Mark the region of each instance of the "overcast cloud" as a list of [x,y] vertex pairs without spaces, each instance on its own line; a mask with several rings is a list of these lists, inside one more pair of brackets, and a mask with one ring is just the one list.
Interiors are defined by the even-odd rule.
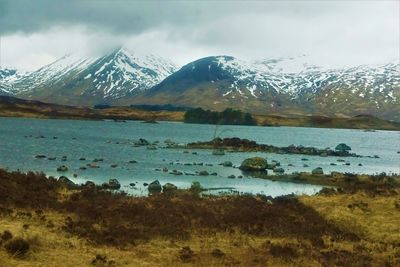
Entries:
[[67,53],[76,52],[91,55],[100,55],[113,48],[123,45],[137,53],[152,53],[166,57],[182,65],[198,58],[211,55],[231,55],[245,59],[263,59],[307,55],[311,63],[332,67],[382,63],[399,59],[400,36],[399,31],[399,1],[255,1],[187,1],[69,0],[0,0],[1,64],[5,66],[27,69],[34,69],[51,62]]

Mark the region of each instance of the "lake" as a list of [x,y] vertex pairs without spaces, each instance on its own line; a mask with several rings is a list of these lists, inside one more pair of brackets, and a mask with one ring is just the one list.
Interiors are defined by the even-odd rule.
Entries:
[[[300,145],[321,148],[334,147],[339,143],[345,143],[352,147],[352,152],[365,156],[379,155],[379,158],[363,158],[348,157],[344,158],[350,165],[337,161],[340,157],[328,157],[264,153],[227,153],[221,156],[213,155],[211,150],[191,150],[185,154],[183,149],[166,149],[164,142],[166,138],[178,143],[185,143],[197,141],[207,141],[213,138],[216,127],[212,125],[188,124],[173,122],[163,122],[152,124],[135,121],[120,122],[108,121],[60,120],[16,118],[0,118],[0,167],[11,170],[34,171],[41,171],[57,177],[64,175],[78,183],[83,183],[88,180],[101,184],[111,178],[116,178],[121,182],[123,190],[136,195],[146,195],[148,190],[142,184],[158,180],[163,184],[169,181],[181,188],[188,188],[193,181],[199,181],[204,188],[232,187],[234,191],[245,193],[257,193],[275,196],[293,193],[298,194],[312,194],[320,190],[321,186],[279,182],[248,177],[229,179],[229,175],[243,175],[239,168],[223,167],[217,164],[230,160],[234,166],[239,166],[244,159],[254,156],[260,156],[280,162],[286,173],[297,171],[310,171],[317,167],[322,167],[325,173],[333,171],[373,174],[382,172],[391,173],[400,173],[400,131],[381,131],[367,132],[363,130],[308,128],[241,126],[220,126],[216,129],[220,137],[239,137],[277,146]],[[216,172],[218,176],[200,176],[186,175],[176,176],[159,170],[167,167],[171,171],[175,169],[190,174],[200,171]],[[159,141],[158,149],[150,150],[145,147],[133,147],[133,141],[142,138],[152,142]],[[95,163],[101,168],[78,169],[96,158],[104,158],[103,162]],[[67,165],[69,169],[66,173],[59,173],[55,170],[61,165]],[[34,158],[39,154],[57,158],[53,160]],[[67,161],[61,161],[61,156],[67,156]],[[136,183],[135,188],[130,188],[129,183]],[[192,163],[203,163],[201,167]],[[305,162],[310,167],[302,167]],[[135,159],[136,164],[128,163]],[[301,161],[305,157],[309,161]],[[87,160],[80,160],[83,156]],[[337,166],[330,166],[334,162]],[[72,174],[78,175],[75,179]],[[114,169],[111,165],[117,165]]]

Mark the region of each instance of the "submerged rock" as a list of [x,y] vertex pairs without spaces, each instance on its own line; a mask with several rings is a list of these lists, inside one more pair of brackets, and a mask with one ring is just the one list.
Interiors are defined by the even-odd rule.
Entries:
[[312,170],[312,174],[323,174],[323,169],[320,167],[318,167]]
[[214,155],[225,155],[225,153],[224,149],[214,149],[212,153]]
[[152,194],[156,193],[160,193],[162,191],[162,187],[159,181],[157,180],[156,180],[152,182],[148,185],[148,191]]
[[46,156],[44,155],[36,155],[35,158],[42,159],[42,158],[46,158]]
[[203,176],[208,176],[209,174],[207,171],[203,170],[204,171],[200,171],[198,174],[198,175]]
[[263,171],[266,169],[267,165],[267,160],[263,158],[259,157],[252,157],[254,158],[249,158],[244,160],[239,168],[242,170],[247,171]]
[[97,165],[92,163],[88,163],[86,166],[90,168],[101,168]]
[[230,161],[226,161],[220,164],[221,165],[225,167],[232,167],[233,165],[234,164]]
[[68,167],[64,165],[60,166],[57,168],[58,173],[59,172],[64,172],[68,171]]
[[139,140],[134,143],[134,145],[139,146],[146,146],[151,144],[145,139],[141,138]]

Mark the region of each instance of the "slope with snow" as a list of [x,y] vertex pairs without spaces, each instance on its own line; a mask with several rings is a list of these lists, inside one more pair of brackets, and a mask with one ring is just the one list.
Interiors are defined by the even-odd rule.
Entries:
[[169,61],[153,55],[147,55],[142,57],[135,55],[124,49],[119,49],[101,57],[81,57],[75,54],[65,56],[54,62],[35,71],[19,77],[11,81],[0,79],[1,84],[7,88],[9,94],[25,98],[30,98],[65,104],[92,104],[100,102],[108,102],[120,98],[132,96],[155,85],[167,76],[176,70],[176,66]]

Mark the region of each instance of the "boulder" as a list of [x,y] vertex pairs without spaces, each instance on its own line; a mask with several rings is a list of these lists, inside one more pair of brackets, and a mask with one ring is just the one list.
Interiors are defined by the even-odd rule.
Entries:
[[157,180],[156,180],[152,182],[148,185],[148,191],[152,194],[156,193],[160,193],[162,191],[162,187],[159,181]]
[[46,156],[44,155],[36,155],[35,158],[41,159],[42,158],[46,158]]
[[109,189],[116,190],[120,189],[121,186],[118,180],[116,179],[109,179],[109,182],[108,183]]
[[267,160],[263,158],[259,157],[252,157],[254,158],[249,158],[244,160],[239,168],[242,170],[247,171],[263,171],[266,169],[267,165]]
[[170,183],[167,183],[163,185],[162,188],[164,193],[171,193],[175,192],[178,188],[174,184]]
[[141,138],[133,144],[136,144],[134,145],[141,146],[146,146],[151,144],[145,139]]
[[65,176],[60,176],[58,180],[61,183],[70,188],[76,187],[76,184],[68,178]]
[[343,152],[350,151],[351,149],[352,148],[344,143],[342,143],[338,144],[335,148],[335,150]]
[[323,169],[320,167],[318,167],[312,170],[312,174],[319,174],[317,175],[321,174],[325,174],[323,172]]
[[198,175],[203,176],[208,176],[209,174],[207,171],[203,170],[204,171],[200,171],[198,174]]
[[60,166],[57,168],[58,173],[59,172],[64,172],[68,171],[68,167],[64,165]]
[[277,167],[276,166],[273,170],[274,173],[284,173],[285,172],[283,168]]
[[231,161],[226,161],[220,164],[221,165],[225,167],[232,167],[233,165]]
[[279,165],[276,164],[276,162],[271,162],[273,163],[268,163],[266,169],[271,169],[272,170]]

